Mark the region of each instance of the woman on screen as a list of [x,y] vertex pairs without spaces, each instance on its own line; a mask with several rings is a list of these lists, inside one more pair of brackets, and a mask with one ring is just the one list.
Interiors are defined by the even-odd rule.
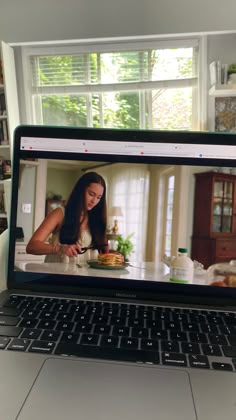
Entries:
[[[71,258],[79,262],[94,258],[96,258],[98,252],[108,252],[106,232],[107,222],[106,197],[106,185],[104,179],[97,172],[88,172],[80,177],[73,189],[71,193],[65,208],[57,208],[50,213],[48,215],[34,233],[29,242],[26,248],[26,252],[30,254],[41,255],[46,255],[45,262],[69,262]],[[84,248],[91,247],[84,255]]]

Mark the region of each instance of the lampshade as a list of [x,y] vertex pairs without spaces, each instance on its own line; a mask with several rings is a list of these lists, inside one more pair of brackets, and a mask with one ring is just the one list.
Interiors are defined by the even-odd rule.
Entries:
[[108,215],[112,217],[122,217],[123,215],[121,207],[117,206],[114,206],[110,208],[108,212]]

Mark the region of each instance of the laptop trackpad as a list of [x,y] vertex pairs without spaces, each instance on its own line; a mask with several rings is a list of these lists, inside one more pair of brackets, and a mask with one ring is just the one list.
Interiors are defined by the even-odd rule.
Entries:
[[166,370],[143,365],[124,365],[112,363],[58,359],[47,359],[19,414],[18,420],[73,420],[77,419],[84,420],[140,420],[146,418],[158,418],[158,420],[196,420],[196,418],[188,374],[183,371],[170,369]]

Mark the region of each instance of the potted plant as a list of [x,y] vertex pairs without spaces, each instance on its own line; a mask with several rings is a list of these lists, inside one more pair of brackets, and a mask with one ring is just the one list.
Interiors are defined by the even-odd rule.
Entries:
[[228,76],[229,83],[236,83],[236,63],[235,63],[228,65],[228,72],[227,70]]
[[132,238],[133,234],[134,233],[130,234],[126,237],[121,236],[123,235],[118,235],[116,239],[117,243],[117,251],[123,255],[125,261],[128,261],[128,256],[130,255],[134,248],[134,245],[132,241],[131,240],[131,236]]

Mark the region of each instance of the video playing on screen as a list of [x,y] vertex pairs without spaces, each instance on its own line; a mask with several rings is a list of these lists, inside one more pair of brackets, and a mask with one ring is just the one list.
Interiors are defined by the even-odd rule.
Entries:
[[[234,168],[220,168],[216,167],[138,163],[126,163],[44,159],[21,160],[17,215],[17,226],[22,235],[16,239],[15,250],[15,271],[66,274],[78,276],[94,276],[146,281],[170,282],[170,267],[180,248],[184,248],[188,256],[193,262],[193,277],[186,282],[202,285],[218,285],[224,287],[236,287],[236,268],[233,261],[236,257],[236,243],[233,235],[235,228],[234,214],[236,177]],[[112,262],[106,264],[107,258]]]

